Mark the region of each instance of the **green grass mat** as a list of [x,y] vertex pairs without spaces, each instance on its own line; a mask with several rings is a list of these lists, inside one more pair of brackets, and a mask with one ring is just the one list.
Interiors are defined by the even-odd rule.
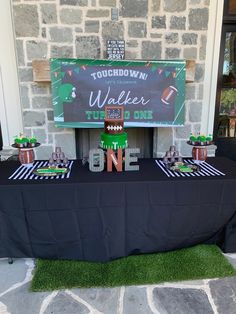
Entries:
[[214,245],[198,245],[194,247],[164,253],[148,254],[131,256],[105,263],[99,263],[78,261],[62,260],[37,260],[36,268],[31,287],[32,291],[37,291],[54,290],[68,288],[109,287],[128,285],[134,285],[155,284],[163,282],[168,282],[190,280],[198,279],[217,278],[236,275],[236,271],[222,254],[219,248]]

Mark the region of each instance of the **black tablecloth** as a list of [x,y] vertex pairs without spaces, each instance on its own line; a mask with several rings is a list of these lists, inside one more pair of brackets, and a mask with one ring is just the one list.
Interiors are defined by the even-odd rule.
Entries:
[[83,166],[81,161],[76,160],[73,165],[70,179],[54,180],[8,180],[9,176],[17,169],[18,163],[9,161],[0,163],[0,257],[33,257],[67,259],[77,259],[95,261],[106,261],[132,254],[166,251],[189,246],[199,243],[216,243],[226,252],[236,252],[236,163],[225,158],[208,158],[207,162],[226,174],[226,176],[177,178],[168,178],[156,164],[154,159],[139,160],[140,171],[131,172],[111,173],[106,172],[96,173],[90,172],[87,165]]

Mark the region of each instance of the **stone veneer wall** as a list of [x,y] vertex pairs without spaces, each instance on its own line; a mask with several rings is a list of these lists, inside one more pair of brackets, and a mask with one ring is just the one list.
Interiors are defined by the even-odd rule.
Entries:
[[[68,0],[12,0],[13,16],[15,26],[16,46],[18,61],[20,88],[24,130],[27,134],[36,136],[43,145],[37,149],[37,158],[44,158],[49,156],[55,146],[62,146],[69,157],[75,157],[75,141],[73,129],[54,128],[50,89],[49,84],[38,84],[33,82],[32,69],[31,63],[33,59],[56,57],[75,58],[105,58],[106,39],[124,39],[126,43],[126,59],[196,59],[196,71],[194,83],[186,84],[186,122],[184,127],[176,128],[156,128],[154,134],[154,148],[156,156],[161,156],[172,143],[176,144],[182,155],[190,155],[191,148],[185,142],[191,132],[199,132],[201,125],[202,102],[204,86],[203,85],[210,0],[204,0]],[[111,8],[116,8],[120,11],[118,21],[111,19]]]

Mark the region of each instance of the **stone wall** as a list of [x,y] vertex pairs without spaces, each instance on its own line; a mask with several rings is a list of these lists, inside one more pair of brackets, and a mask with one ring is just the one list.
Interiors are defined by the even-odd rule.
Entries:
[[[85,0],[12,0],[13,13],[15,28],[22,110],[23,114],[24,131],[29,135],[35,135],[42,144],[37,150],[37,158],[44,158],[50,154],[55,145],[62,146],[70,157],[75,157],[75,145],[74,130],[54,128],[50,89],[49,84],[37,84],[33,82],[31,60],[36,59],[55,57],[76,58],[105,58],[106,39],[124,39],[126,43],[126,59],[174,59],[183,58],[196,60],[195,82],[186,85],[186,122],[184,127],[174,128],[156,128],[154,134],[154,142],[155,156],[162,156],[170,144],[175,143],[183,155],[190,155],[190,148],[185,142],[191,132],[199,132],[201,125],[202,102],[204,89],[203,82],[204,76],[209,9],[210,1],[206,0]],[[114,13],[118,13],[118,20],[116,18]]]

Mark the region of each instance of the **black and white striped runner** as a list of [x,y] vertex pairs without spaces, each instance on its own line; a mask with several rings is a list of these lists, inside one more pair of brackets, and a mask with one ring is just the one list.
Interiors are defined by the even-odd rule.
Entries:
[[[27,180],[25,179],[31,180],[35,180],[40,179],[38,180],[59,179],[66,179],[70,177],[70,172],[72,171],[67,172],[66,174],[54,176],[38,176],[33,173],[34,170],[41,167],[47,167],[48,165],[48,161],[36,161],[32,164],[34,165],[31,167],[24,166],[22,165],[16,169],[16,171],[7,179],[16,180]],[[73,161],[69,161],[68,166],[68,168],[72,169]]]
[[[193,173],[180,172],[169,170],[165,167],[165,165],[162,160],[155,160],[155,161],[162,171],[169,177],[200,177],[219,176],[224,176],[225,174],[217,169],[206,162],[201,163],[199,166],[200,171],[192,172]],[[194,164],[193,160],[191,159],[185,159],[183,160],[185,163]]]

